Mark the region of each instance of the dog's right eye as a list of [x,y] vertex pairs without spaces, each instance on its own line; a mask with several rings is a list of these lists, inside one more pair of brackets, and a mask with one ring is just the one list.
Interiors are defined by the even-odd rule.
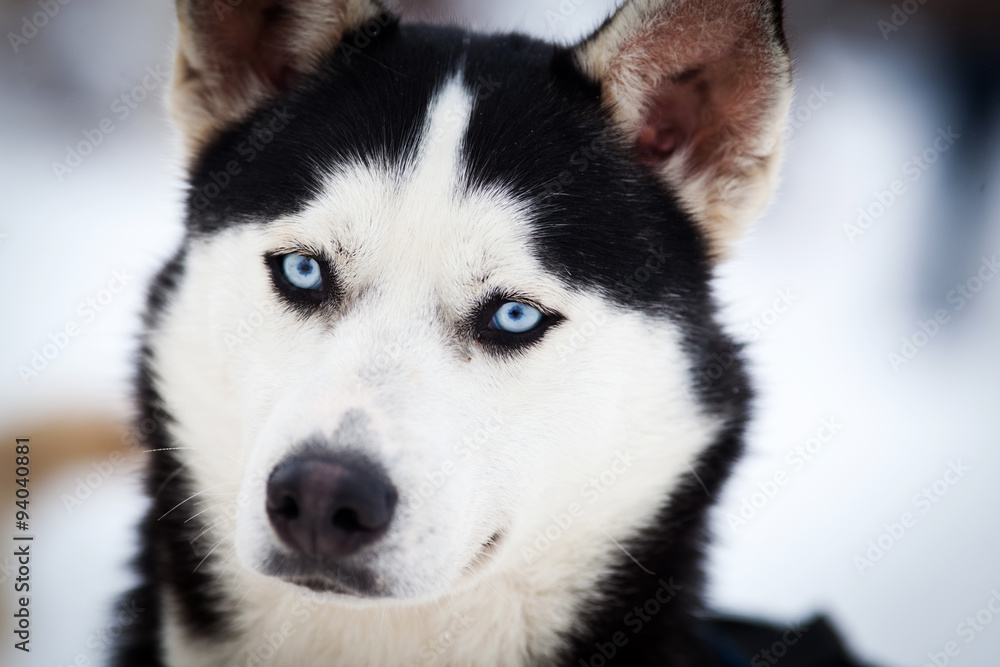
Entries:
[[546,330],[563,319],[559,314],[550,311],[546,312],[539,307],[526,303],[525,299],[507,295],[497,295],[481,305],[473,323],[475,340],[495,350],[513,350],[527,347],[541,339]]
[[315,306],[323,302],[330,291],[328,266],[320,259],[306,254],[293,252],[269,255],[265,258],[271,270],[273,283],[278,291],[289,301],[309,307]]
[[298,254],[292,254],[284,255],[282,262],[282,269],[285,277],[291,285],[300,289],[317,290],[322,286],[322,276],[319,263],[315,259]]
[[491,328],[514,334],[527,332],[539,325],[544,318],[543,314],[533,306],[517,302],[505,302],[496,312],[490,322]]

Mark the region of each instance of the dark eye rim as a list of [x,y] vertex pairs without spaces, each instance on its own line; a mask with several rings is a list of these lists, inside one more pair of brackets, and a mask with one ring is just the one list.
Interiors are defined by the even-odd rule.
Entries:
[[[485,299],[476,310],[472,320],[473,338],[483,346],[496,351],[508,351],[524,349],[538,342],[551,327],[563,320],[563,316],[541,305],[531,298],[520,294],[498,293]],[[492,321],[498,309],[503,305],[510,302],[520,303],[533,307],[543,315],[541,321],[532,329],[519,333],[504,331],[495,327]]]
[[[294,248],[289,248],[270,252],[265,254],[264,259],[270,270],[272,283],[279,294],[292,304],[309,309],[314,309],[330,299],[334,293],[335,283],[330,264],[320,253],[306,249]],[[316,261],[319,265],[321,274],[321,285],[317,288],[303,288],[293,285],[284,274],[283,262],[285,257],[291,254],[297,254]]]

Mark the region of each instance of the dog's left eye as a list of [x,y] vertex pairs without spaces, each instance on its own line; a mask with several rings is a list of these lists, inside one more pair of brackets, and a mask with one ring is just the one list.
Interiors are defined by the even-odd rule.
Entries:
[[563,318],[556,312],[544,311],[540,308],[511,298],[496,297],[483,304],[478,313],[474,337],[478,342],[487,347],[500,352],[524,348],[538,342],[550,327],[560,322]]
[[283,274],[291,285],[300,289],[317,290],[322,286],[322,274],[319,263],[315,259],[293,253],[284,256],[281,262]]
[[307,312],[327,301],[336,294],[333,276],[329,266],[321,258],[298,252],[267,254],[265,260],[270,269],[273,283],[276,290],[287,302],[302,308]]
[[490,323],[490,327],[509,333],[522,333],[530,331],[540,324],[544,316],[538,309],[526,304],[515,302],[507,302],[500,306],[493,316]]

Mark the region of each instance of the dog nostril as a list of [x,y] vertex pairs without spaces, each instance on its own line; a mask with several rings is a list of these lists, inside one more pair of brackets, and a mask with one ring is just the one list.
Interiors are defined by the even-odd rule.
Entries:
[[299,514],[299,507],[294,497],[286,494],[280,500],[272,509],[273,513],[280,516],[285,519],[290,520],[294,520],[298,518]]
[[335,512],[332,518],[332,525],[344,531],[353,532],[367,530],[361,524],[357,512],[349,508],[344,508]]

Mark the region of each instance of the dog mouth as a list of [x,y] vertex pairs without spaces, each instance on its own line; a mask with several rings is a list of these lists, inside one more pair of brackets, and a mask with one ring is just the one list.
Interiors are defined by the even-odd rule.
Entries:
[[[385,598],[394,596],[384,586],[380,578],[363,567],[347,567],[343,564],[326,563],[310,559],[290,558],[282,554],[273,553],[263,569],[263,573],[315,592],[329,593],[356,598]],[[502,529],[496,531],[482,544],[469,562],[462,570],[463,577],[474,576],[482,572],[496,557],[502,546],[506,532]]]
[[345,596],[363,598],[385,597],[387,596],[374,589],[360,590],[359,589],[344,585],[334,580],[324,577],[292,577],[284,579],[290,583],[309,589],[314,592],[321,593],[330,593]]
[[379,578],[365,568],[348,567],[342,564],[330,563],[308,559],[291,558],[277,553],[271,556],[263,568],[263,573],[296,585],[318,592],[332,593],[354,597],[367,598],[388,596]]

